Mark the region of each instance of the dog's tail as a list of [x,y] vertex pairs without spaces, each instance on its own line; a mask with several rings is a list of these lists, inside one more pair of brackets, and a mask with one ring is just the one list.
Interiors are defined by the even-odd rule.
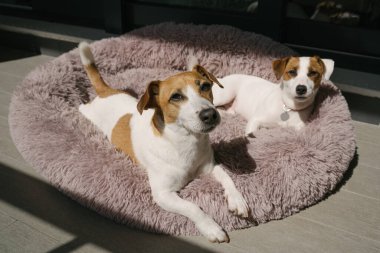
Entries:
[[188,58],[187,65],[187,70],[190,71],[192,70],[194,66],[199,64],[198,59],[191,53]]
[[114,94],[119,93],[119,91],[113,89],[108,86],[103,79],[100,74],[95,64],[95,61],[89,45],[87,42],[81,42],[79,45],[79,51],[82,64],[83,64],[91,83],[95,89],[96,93],[101,97],[105,97]]

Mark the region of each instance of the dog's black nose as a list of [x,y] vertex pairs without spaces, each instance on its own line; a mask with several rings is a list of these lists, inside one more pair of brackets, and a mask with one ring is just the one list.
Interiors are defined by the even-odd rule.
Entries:
[[307,89],[308,88],[304,85],[297,85],[296,87],[296,91],[297,95],[304,95],[306,93]]
[[211,125],[218,123],[219,117],[219,113],[213,108],[207,108],[209,109],[205,109],[201,111],[200,110],[199,117],[203,123]]

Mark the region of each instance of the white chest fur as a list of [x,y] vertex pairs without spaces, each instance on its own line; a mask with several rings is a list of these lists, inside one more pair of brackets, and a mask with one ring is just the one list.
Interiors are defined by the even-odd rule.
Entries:
[[153,110],[149,110],[143,113],[143,117],[134,117],[131,122],[132,134],[132,140],[137,159],[142,166],[147,169],[149,176],[150,184],[153,189],[163,187],[175,191],[179,190],[191,180],[195,178],[200,172],[199,170],[204,164],[209,163],[213,164],[213,152],[207,135],[196,136],[188,133],[183,129],[176,127],[175,124],[171,125],[166,125],[164,130],[161,136],[156,136],[152,131],[149,122],[153,114]]

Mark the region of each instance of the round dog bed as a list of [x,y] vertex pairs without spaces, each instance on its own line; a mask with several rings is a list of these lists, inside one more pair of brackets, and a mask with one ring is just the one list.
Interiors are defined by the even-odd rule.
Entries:
[[[9,120],[12,137],[22,156],[56,187],[76,201],[114,220],[145,230],[162,233],[194,235],[198,233],[193,223],[185,217],[164,211],[153,203],[146,173],[143,169],[133,165],[128,157],[116,151],[101,132],[78,112],[78,106],[92,99],[95,95],[81,63],[77,50],[73,50],[32,71],[14,93],[11,104]],[[223,115],[221,124],[211,135],[217,161],[225,165],[236,186],[246,199],[251,209],[252,219],[241,219],[229,213],[221,186],[208,175],[193,181],[180,192],[181,197],[197,204],[227,231],[251,226],[271,220],[283,218],[317,202],[333,191],[347,169],[355,150],[353,127],[346,102],[335,86],[328,82],[323,84],[318,95],[315,109],[307,126],[298,133],[292,129],[278,128],[258,131],[255,138],[250,139],[242,138],[246,121],[236,115]],[[185,69],[189,54],[194,54],[204,67],[219,77],[234,73],[252,74],[275,81],[271,68],[271,61],[277,58],[294,54],[290,49],[265,37],[226,26],[201,26],[166,23],[139,29],[117,38],[105,39],[91,45],[98,66],[104,78],[112,87],[131,90],[140,96],[149,81],[163,78]]]

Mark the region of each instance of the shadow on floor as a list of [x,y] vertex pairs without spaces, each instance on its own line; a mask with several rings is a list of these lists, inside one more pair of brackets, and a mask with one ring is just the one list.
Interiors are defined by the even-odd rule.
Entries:
[[0,46],[0,62],[4,62],[14,60],[25,58],[33,56],[38,55],[38,53],[29,51],[15,49],[3,46]]
[[184,252],[213,252],[209,250],[189,243],[177,238],[169,236],[153,234],[131,229],[123,225],[119,224],[107,219],[88,209],[81,206],[67,197],[51,186],[46,183],[20,172],[6,166],[0,163],[0,199],[29,213],[53,225],[74,235],[77,237],[49,252],[59,253],[70,252],[88,243],[94,244],[104,249],[114,252]]
[[340,191],[340,190],[348,181],[352,176],[355,168],[358,166],[359,160],[359,156],[357,152],[357,148],[358,149],[356,146],[354,155],[348,167],[341,180],[336,186],[334,190],[330,193],[324,198],[326,199],[336,193]]
[[343,92],[343,95],[347,101],[353,120],[364,122],[372,124],[379,125],[380,123],[380,99],[378,98],[368,97],[356,94],[351,93]]

